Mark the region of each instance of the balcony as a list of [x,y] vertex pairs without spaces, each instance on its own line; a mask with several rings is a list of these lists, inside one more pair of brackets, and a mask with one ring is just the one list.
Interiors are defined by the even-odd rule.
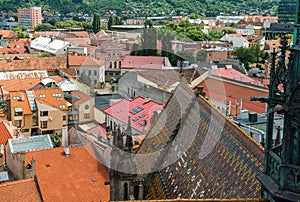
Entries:
[[79,113],[79,111],[75,110],[73,111],[68,111],[68,115],[78,115]]
[[68,120],[68,125],[75,125],[79,124],[79,120]]

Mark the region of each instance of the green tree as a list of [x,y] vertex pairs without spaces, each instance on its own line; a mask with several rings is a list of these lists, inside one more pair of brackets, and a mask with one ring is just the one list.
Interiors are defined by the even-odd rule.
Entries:
[[50,137],[54,148],[62,146],[61,145],[61,139],[60,135],[56,134],[50,134]]
[[57,20],[53,18],[54,19],[49,20],[48,23],[55,27],[57,22]]
[[176,53],[176,54],[181,61],[188,61],[192,64],[196,62],[196,59],[193,53],[192,52],[184,51],[180,51]]
[[201,62],[205,62],[207,57],[207,50],[203,49],[201,49],[201,50],[197,52],[196,59],[196,60]]
[[146,20],[144,26],[143,33],[142,31],[141,47],[141,51],[142,55],[147,56],[156,56],[157,54],[157,33],[155,28],[153,28],[153,22],[150,20]]
[[85,74],[84,70],[80,75],[78,79],[79,81],[80,82],[81,82],[89,86],[91,85],[91,78]]
[[252,63],[256,61],[256,59],[255,55],[254,50],[250,48],[240,47],[236,49],[230,53],[235,56],[236,56],[236,58],[240,60],[245,66],[245,67],[248,71],[250,67],[249,64],[250,63]]
[[47,23],[44,23],[42,24],[35,25],[37,26],[33,29],[36,31],[49,31],[54,28],[51,24]]
[[40,53],[39,57],[49,57],[56,56],[52,54],[47,52],[44,52]]
[[100,31],[101,27],[100,18],[99,14],[95,13],[94,12],[93,24],[92,25],[94,34],[95,33],[96,33]]

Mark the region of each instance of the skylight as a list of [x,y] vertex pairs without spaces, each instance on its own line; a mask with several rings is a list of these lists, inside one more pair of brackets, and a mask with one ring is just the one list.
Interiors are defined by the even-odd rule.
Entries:
[[135,117],[131,119],[133,120],[134,121],[140,120],[139,119]]
[[129,112],[132,114],[136,114],[144,109],[140,107],[137,107],[133,109]]
[[44,94],[40,94],[39,98],[40,97],[41,98],[45,98],[47,96]]

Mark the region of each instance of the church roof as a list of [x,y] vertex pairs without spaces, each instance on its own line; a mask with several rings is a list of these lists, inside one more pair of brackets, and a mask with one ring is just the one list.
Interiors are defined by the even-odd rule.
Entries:
[[[154,155],[146,158],[148,160],[138,165],[139,172],[144,172],[146,167],[152,167],[152,171],[156,171],[150,176],[151,182],[147,190],[147,199],[204,198],[260,198],[260,184],[256,177],[263,169],[263,150],[255,141],[201,97],[195,98],[192,91],[185,84],[181,83],[170,98],[161,114],[164,114],[157,118],[142,144],[137,152],[140,154],[148,154],[159,153],[158,157]],[[137,163],[141,159],[137,159]]]

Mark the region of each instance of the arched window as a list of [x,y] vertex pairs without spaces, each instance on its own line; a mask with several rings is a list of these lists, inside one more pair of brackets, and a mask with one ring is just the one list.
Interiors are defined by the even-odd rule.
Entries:
[[123,187],[125,189],[123,190],[124,192],[123,200],[129,200],[128,189],[128,183],[124,183]]

